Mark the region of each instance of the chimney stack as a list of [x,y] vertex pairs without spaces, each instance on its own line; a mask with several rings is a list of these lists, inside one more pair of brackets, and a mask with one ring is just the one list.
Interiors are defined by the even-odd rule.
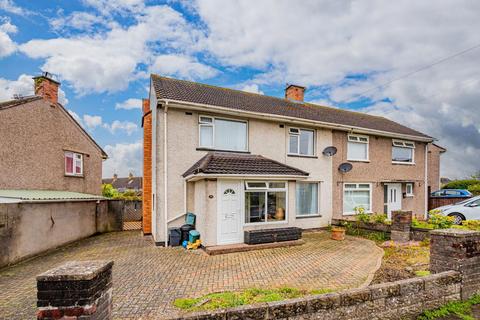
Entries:
[[142,106],[143,114],[146,114],[149,110],[150,112],[150,104],[149,99],[142,99]]
[[33,77],[34,81],[34,89],[35,95],[41,96],[46,100],[50,101],[52,103],[58,103],[58,91],[60,84],[59,82],[53,79],[52,75],[48,72],[43,72],[41,76]]
[[115,173],[114,172],[112,182],[114,182],[118,179],[118,175]]
[[301,102],[305,101],[304,100],[304,95],[306,88],[306,87],[296,85],[292,84],[287,84],[285,91],[285,97],[286,99]]

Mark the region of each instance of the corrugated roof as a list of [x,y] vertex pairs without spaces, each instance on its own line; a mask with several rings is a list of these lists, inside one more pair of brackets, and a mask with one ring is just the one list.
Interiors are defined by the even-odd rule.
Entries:
[[0,203],[2,198],[14,200],[18,200],[19,202],[42,201],[77,201],[81,200],[85,201],[90,200],[100,200],[105,199],[104,197],[97,195],[88,194],[75,192],[63,191],[39,190],[0,190]]
[[241,174],[248,175],[276,175],[299,176],[308,176],[309,173],[293,167],[284,164],[271,159],[266,158],[260,155],[241,154],[235,153],[213,152],[209,152],[184,173],[183,176],[184,177],[201,173],[215,175],[237,175]]
[[363,113],[306,103],[294,102],[286,99],[251,93],[188,81],[158,76],[153,74],[151,78],[158,99],[167,99],[221,107],[244,111],[276,115],[292,117],[300,119],[305,119],[332,124],[336,124],[361,128],[419,137],[424,139],[432,137],[380,116],[375,116]]

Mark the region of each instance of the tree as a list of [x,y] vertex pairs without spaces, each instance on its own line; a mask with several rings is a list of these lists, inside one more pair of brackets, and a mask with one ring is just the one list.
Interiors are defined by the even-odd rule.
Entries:
[[107,198],[114,198],[118,197],[119,193],[111,184],[102,184],[102,195]]

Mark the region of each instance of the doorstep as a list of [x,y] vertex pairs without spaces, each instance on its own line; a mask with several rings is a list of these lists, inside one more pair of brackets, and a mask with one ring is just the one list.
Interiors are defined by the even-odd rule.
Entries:
[[297,240],[287,241],[268,243],[251,245],[243,243],[237,244],[227,245],[223,245],[204,247],[203,250],[209,255],[216,255],[232,253],[241,252],[245,252],[254,250],[258,250],[276,248],[295,246],[304,245],[305,241],[301,239]]

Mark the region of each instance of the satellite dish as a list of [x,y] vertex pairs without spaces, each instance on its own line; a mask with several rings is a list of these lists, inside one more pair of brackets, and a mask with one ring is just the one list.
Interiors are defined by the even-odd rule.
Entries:
[[328,146],[330,147],[326,147],[323,151],[323,155],[331,157],[329,156],[331,156],[335,155],[337,152],[337,148],[333,146]]
[[345,173],[351,171],[353,167],[351,163],[345,162],[347,163],[344,163],[340,164],[339,169],[340,172]]

